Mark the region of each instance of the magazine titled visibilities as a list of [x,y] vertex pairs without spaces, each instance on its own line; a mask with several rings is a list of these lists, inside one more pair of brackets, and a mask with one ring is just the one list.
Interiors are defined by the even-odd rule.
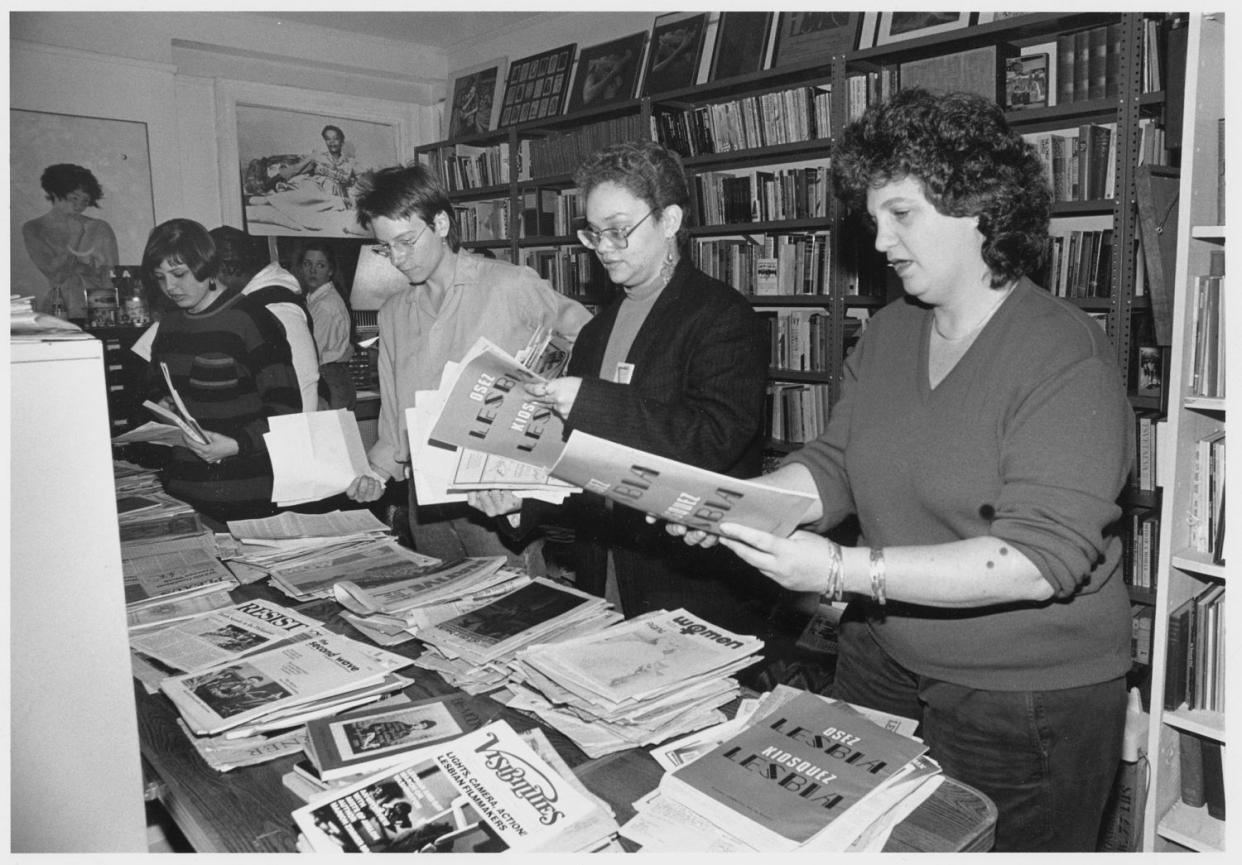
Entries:
[[784,490],[755,481],[739,479],[686,464],[574,430],[551,471],[554,476],[612,500],[668,521],[718,534],[720,522],[732,522],[786,537],[801,523],[816,500],[812,495]]
[[430,751],[425,758],[371,775],[292,812],[308,848],[314,852],[436,852],[571,851],[594,848],[616,828],[610,816],[538,755],[504,722],[499,720]]

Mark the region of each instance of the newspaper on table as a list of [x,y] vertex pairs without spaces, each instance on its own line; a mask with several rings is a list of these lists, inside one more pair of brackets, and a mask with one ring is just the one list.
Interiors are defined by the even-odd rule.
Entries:
[[344,409],[338,409],[273,416],[269,421],[269,431],[264,436],[273,469],[272,501],[282,507],[316,501],[344,492],[358,476],[372,474],[354,412]]
[[163,508],[151,511],[146,511],[133,517],[118,521],[121,546],[153,541],[165,541],[173,539],[209,535],[210,533],[202,523],[198,515],[187,506],[179,508]]
[[511,654],[523,646],[536,642],[558,629],[606,610],[611,606],[605,600],[538,576],[521,587],[465,614],[420,631],[419,639],[450,657],[459,657],[469,664],[480,665]]
[[337,583],[334,589],[336,600],[351,612],[364,616],[381,614],[402,620],[402,614],[414,608],[436,604],[472,593],[511,579],[512,570],[501,571],[507,560],[504,556],[471,557],[425,566],[404,563],[371,567]]
[[152,631],[130,635],[130,647],[176,670],[191,671],[228,662],[269,649],[280,643],[320,633],[321,623],[280,605],[263,599],[254,599]]
[[127,624],[129,632],[133,634],[152,629],[166,627],[174,623],[216,610],[232,606],[234,602],[230,593],[232,587],[222,586],[201,594],[176,595],[156,599],[127,609]]
[[345,637],[328,633],[303,641],[285,645],[232,662],[168,678],[161,683],[161,689],[172,701],[195,734],[208,735],[254,723],[267,715],[377,685],[395,670],[408,665],[409,660]]
[[551,472],[554,476],[614,501],[671,522],[717,534],[720,522],[733,522],[784,537],[797,528],[816,501],[816,496],[786,490],[754,480],[742,480],[632,448],[574,429]]
[[392,767],[335,790],[292,812],[309,851],[325,853],[350,852],[585,852],[607,844],[616,831],[616,822],[600,802],[583,791],[580,783],[563,776],[504,722],[499,720],[435,748],[420,760]]
[[227,525],[229,532],[234,538],[247,543],[280,546],[289,542],[304,542],[312,538],[321,541],[371,535],[389,535],[392,531],[366,507],[347,511],[334,511],[323,514],[304,514],[288,511],[269,517],[258,519],[229,521]]
[[236,587],[237,581],[218,559],[214,542],[210,535],[201,534],[161,540],[122,544],[122,569],[126,604],[130,612],[158,604],[167,604],[175,598],[184,598]]

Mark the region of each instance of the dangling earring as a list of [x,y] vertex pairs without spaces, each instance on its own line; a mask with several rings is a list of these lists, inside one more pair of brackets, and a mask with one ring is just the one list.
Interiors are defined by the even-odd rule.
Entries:
[[663,286],[666,286],[671,280],[677,261],[674,251],[674,246],[671,239],[666,248],[666,253],[662,263],[660,272]]

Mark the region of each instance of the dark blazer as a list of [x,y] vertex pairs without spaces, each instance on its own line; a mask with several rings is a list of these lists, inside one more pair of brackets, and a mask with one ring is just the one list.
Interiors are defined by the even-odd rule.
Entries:
[[[761,471],[763,416],[769,351],[766,327],[745,298],[728,285],[702,273],[683,258],[642,325],[626,358],[635,367],[628,385],[600,378],[600,366],[622,300],[617,299],[584,326],[575,343],[566,374],[583,379],[566,425],[566,435],[576,429],[632,447],[736,477],[755,477]],[[534,522],[573,527],[578,586],[603,595],[608,549],[613,553],[623,610],[629,618],[650,610],[682,606],[727,628],[738,622],[728,621],[747,600],[773,594],[773,586],[721,546],[704,551],[669,536],[662,525],[648,525],[641,511],[607,503],[594,494],[576,495],[553,515],[538,502],[525,501],[519,531],[528,531]]]

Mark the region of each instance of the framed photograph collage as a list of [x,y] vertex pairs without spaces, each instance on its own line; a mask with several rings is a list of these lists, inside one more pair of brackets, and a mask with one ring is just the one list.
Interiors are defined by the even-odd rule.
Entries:
[[937,12],[727,11],[723,12],[676,12],[654,16],[651,29],[579,48],[576,42],[513,61],[501,58],[453,74],[449,79],[443,130],[447,139],[457,138],[622,102],[644,96],[655,96],[706,82],[723,81],[775,68],[814,63],[838,54],[924,37],[995,20],[1006,13]]

